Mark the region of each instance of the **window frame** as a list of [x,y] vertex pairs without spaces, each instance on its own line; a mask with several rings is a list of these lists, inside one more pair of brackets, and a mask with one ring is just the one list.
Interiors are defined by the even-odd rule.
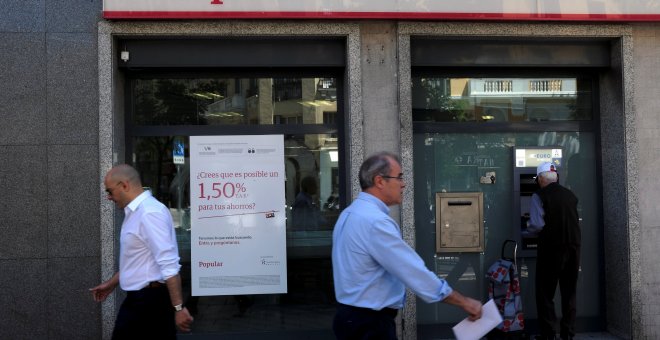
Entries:
[[592,90],[591,98],[592,116],[590,120],[563,121],[495,122],[440,122],[412,121],[413,133],[456,133],[519,132],[547,132],[552,131],[593,132],[600,131],[600,117],[598,79],[598,69],[573,69],[569,68],[547,69],[517,68],[470,68],[420,67],[412,67],[411,78],[422,77],[451,78],[541,78],[576,78],[590,81]]
[[[339,176],[339,197],[340,207],[347,207],[349,187],[347,153],[346,147],[348,135],[346,127],[345,106],[344,69],[340,67],[293,67],[289,68],[170,68],[124,69],[125,85],[124,90],[124,132],[124,149],[127,164],[133,164],[132,152],[134,145],[133,137],[184,136],[237,135],[253,135],[272,134],[293,135],[320,134],[333,134],[338,136]],[[300,78],[332,78],[336,79],[337,97],[337,111],[335,124],[300,124],[236,125],[139,125],[133,124],[133,102],[132,91],[135,79],[164,79],[225,78],[279,78],[277,77]]]

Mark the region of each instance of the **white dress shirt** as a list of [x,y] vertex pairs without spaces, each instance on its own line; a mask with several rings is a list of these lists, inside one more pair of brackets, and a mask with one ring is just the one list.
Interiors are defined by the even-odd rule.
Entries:
[[126,291],[135,291],[143,288],[153,281],[163,281],[178,274],[180,268],[177,242],[171,215],[167,207],[153,197],[149,191],[145,191],[128,204],[124,209],[125,215],[121,230],[120,241],[119,276],[121,288]]

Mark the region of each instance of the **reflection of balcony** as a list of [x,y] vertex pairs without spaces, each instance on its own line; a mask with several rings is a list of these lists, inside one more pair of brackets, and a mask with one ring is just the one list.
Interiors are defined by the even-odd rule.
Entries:
[[483,84],[483,92],[490,93],[497,92],[495,93],[512,92],[513,88],[513,81],[509,80],[486,80]]
[[228,112],[243,112],[245,109],[245,98],[241,95],[235,95],[228,98],[222,99],[208,105],[207,110],[207,115],[210,114]]
[[577,81],[573,78],[556,78],[554,79],[470,79],[468,84],[469,88],[468,96],[475,97],[534,97],[577,96]]
[[529,80],[529,90],[532,92],[561,92],[562,88],[562,79],[554,79],[552,80]]
[[315,100],[324,100],[335,101],[337,100],[336,83],[335,78],[320,78],[317,83]]

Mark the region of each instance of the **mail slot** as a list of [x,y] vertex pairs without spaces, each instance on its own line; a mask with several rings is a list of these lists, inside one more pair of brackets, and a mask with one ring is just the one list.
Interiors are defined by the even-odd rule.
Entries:
[[479,192],[458,192],[452,193],[438,192],[436,196],[436,248],[438,253],[455,252],[484,252],[483,204],[483,193]]

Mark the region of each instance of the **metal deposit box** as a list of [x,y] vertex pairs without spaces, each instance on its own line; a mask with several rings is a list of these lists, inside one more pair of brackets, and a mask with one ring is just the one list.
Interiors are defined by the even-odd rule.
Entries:
[[440,192],[436,194],[436,249],[438,253],[455,252],[484,252],[483,204],[483,193],[479,192],[464,192],[444,193]]

